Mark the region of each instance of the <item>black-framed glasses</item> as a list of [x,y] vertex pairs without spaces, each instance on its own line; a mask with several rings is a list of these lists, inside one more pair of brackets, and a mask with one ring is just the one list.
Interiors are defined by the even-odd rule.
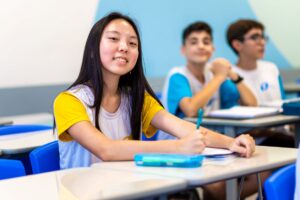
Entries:
[[263,39],[266,43],[269,39],[268,36],[267,36],[263,34],[254,34],[247,37],[244,37],[243,41],[244,40],[251,40],[255,42],[261,42]]

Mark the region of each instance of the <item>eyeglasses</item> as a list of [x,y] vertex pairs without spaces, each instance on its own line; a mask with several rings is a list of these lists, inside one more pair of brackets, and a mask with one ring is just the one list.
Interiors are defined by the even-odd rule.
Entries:
[[259,34],[254,34],[252,35],[248,36],[250,37],[246,37],[242,40],[251,40],[255,42],[261,42],[263,39],[266,43],[269,39],[268,36]]

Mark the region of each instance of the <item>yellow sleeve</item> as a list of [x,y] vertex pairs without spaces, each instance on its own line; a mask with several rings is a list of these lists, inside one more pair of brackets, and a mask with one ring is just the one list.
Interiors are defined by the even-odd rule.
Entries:
[[57,96],[54,102],[54,114],[56,125],[58,137],[61,141],[72,141],[73,139],[66,131],[73,125],[81,121],[90,121],[88,115],[84,106],[80,100],[71,94],[66,92],[63,92]]
[[149,138],[153,136],[156,133],[157,129],[151,125],[151,122],[156,113],[163,109],[164,109],[152,96],[147,93],[145,93],[144,102],[142,112],[142,131],[148,139]]

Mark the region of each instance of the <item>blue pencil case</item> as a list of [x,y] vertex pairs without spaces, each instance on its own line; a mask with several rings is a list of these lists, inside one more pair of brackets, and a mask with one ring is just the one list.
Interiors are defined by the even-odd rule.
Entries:
[[194,155],[174,154],[159,154],[145,153],[143,154],[136,154],[134,157],[135,164],[138,166],[160,167],[172,167],[191,168],[200,167],[204,158],[204,156],[200,155]]

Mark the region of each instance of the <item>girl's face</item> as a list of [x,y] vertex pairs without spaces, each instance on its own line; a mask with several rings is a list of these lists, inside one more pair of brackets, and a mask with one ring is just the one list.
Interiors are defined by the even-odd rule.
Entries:
[[134,67],[137,61],[139,53],[138,48],[139,47],[137,35],[132,26],[126,21],[122,19],[115,19],[108,24],[105,28],[102,35],[99,47],[100,51],[100,58],[104,68],[102,69],[104,73],[109,73],[121,76],[131,71]]

